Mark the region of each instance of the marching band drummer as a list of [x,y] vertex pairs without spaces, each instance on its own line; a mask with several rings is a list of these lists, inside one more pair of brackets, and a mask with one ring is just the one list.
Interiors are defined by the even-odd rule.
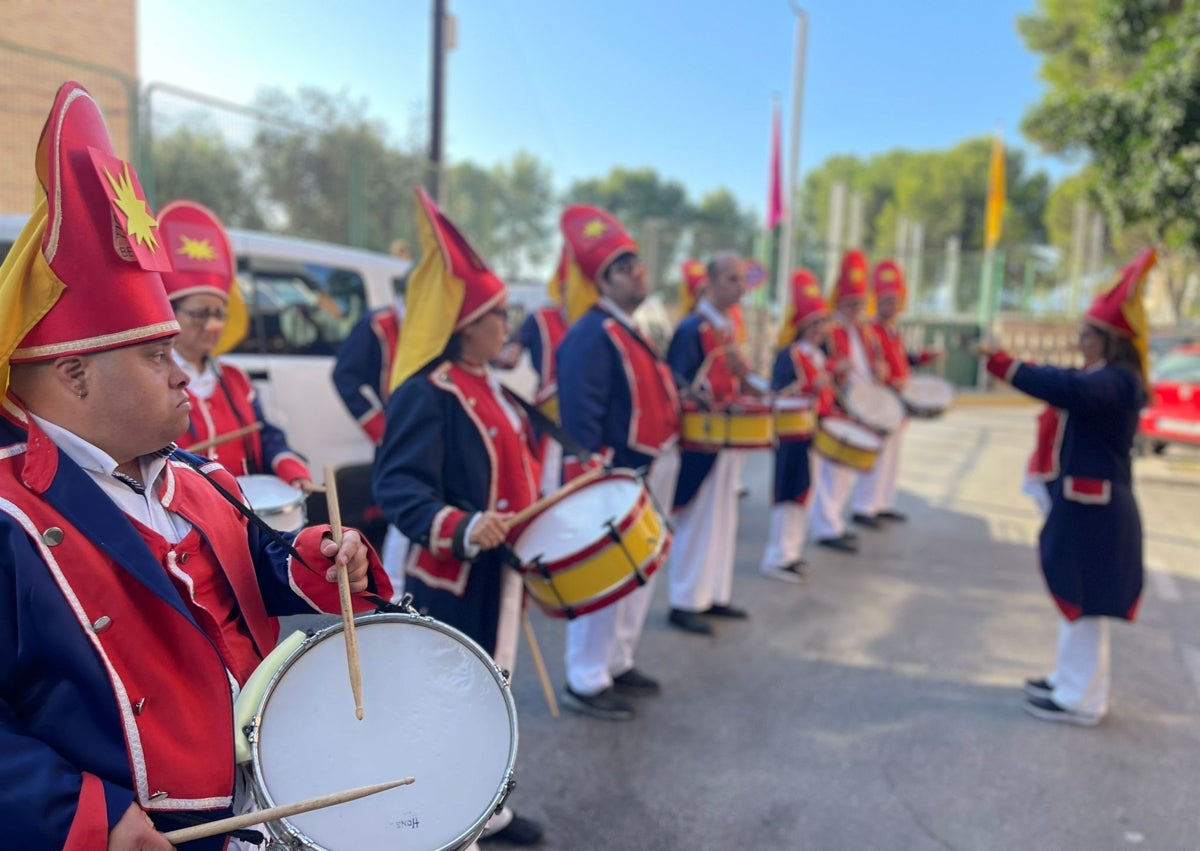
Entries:
[[246,373],[234,365],[218,361],[215,355],[236,345],[245,329],[227,328],[232,300],[241,296],[231,292],[236,286],[236,261],[225,230],[213,213],[195,202],[183,200],[168,203],[159,213],[159,224],[173,268],[161,274],[181,329],[172,354],[189,379],[187,392],[193,405],[188,432],[181,440],[185,445],[198,444],[261,423],[261,428],[204,449],[198,453],[219,462],[234,475],[272,474],[295,487],[308,490],[313,480],[305,461],[288,446],[283,431],[265,420],[257,395]]
[[[876,301],[876,315],[864,324],[865,335],[873,347],[877,362],[881,369],[880,379],[897,394],[902,391],[911,373],[910,366],[927,363],[939,355],[933,350],[924,350],[912,356],[906,351],[897,326],[897,318],[904,306],[906,290],[902,269],[892,260],[888,259],[876,264],[872,276],[872,285]],[[902,440],[908,424],[906,416],[897,429],[882,439],[882,446],[875,464],[870,472],[859,474],[852,501],[852,517],[855,522],[869,527],[881,520],[902,522],[908,519],[895,506]]]
[[1142,299],[1145,278],[1156,261],[1153,249],[1142,252],[1121,273],[1114,287],[1096,297],[1079,326],[1079,346],[1085,366],[1078,370],[1020,362],[1002,350],[979,347],[989,372],[1021,391],[1056,407],[1060,440],[1052,446],[1052,470],[1047,485],[1051,504],[1039,537],[1040,566],[1049,591],[1059,611],[1059,632],[1055,667],[1050,675],[1025,682],[1025,710],[1043,720],[1089,726],[1097,724],[1108,711],[1111,680],[1108,618],[1135,620],[1144,580],[1142,526],[1132,480],[1131,454],[1141,408],[1147,399],[1146,364],[1148,329]]
[[[813,400],[816,413],[822,417],[831,412],[833,405],[832,381],[825,367],[825,356],[820,346],[825,336],[828,311],[815,276],[806,269],[797,269],[791,276],[792,302],[790,312],[780,331],[780,348],[773,368],[771,389],[781,396],[803,396]],[[771,510],[768,537],[760,568],[769,577],[797,583],[806,580],[805,562],[802,557],[808,522],[806,508],[812,477],[810,454],[812,438],[799,440],[780,441],[775,451],[774,484],[774,504]]]
[[[828,367],[838,386],[844,388],[853,380],[874,381],[877,377],[874,349],[860,321],[867,293],[868,262],[862,252],[850,249],[843,256],[833,294],[835,307],[824,345]],[[844,464],[822,463],[817,466],[812,509],[810,519],[812,534],[818,545],[848,553],[857,553],[857,546],[854,534],[847,531],[843,516],[859,474]]]
[[[354,592],[391,593],[385,574],[357,532],[347,531],[339,550],[322,527],[303,530],[292,541],[304,565],[262,535],[193,467],[204,460],[176,450],[171,441],[188,427],[187,377],[170,354],[179,328],[160,279],[169,262],[167,243],[146,203],[131,167],[115,157],[98,107],[83,87],[71,82],[60,88],[36,152],[42,199],[0,269],[0,392],[7,388],[0,414],[0,686],[0,814],[5,846],[30,851],[168,851],[173,847],[159,831],[228,816],[241,801],[235,793],[233,694],[277,642],[279,615],[340,608],[333,562],[346,563]],[[206,465],[208,476],[236,494],[236,480],[217,464]],[[194,851],[223,849],[225,835],[180,845]]]
[[683,261],[680,268],[681,276],[679,291],[679,315],[681,321],[692,313],[696,308],[707,284],[707,270],[704,264],[696,259],[688,259]]
[[[744,620],[748,613],[731,605],[737,524],[737,490],[745,453],[725,448],[715,453],[685,450],[681,454],[680,472],[674,500],[675,540],[668,558],[670,597],[669,624],[690,633],[708,635],[713,631],[703,615]],[[714,404],[728,404],[748,389],[749,368],[737,348],[735,327],[728,314],[744,293],[743,260],[731,251],[716,254],[707,266],[708,284],[695,312],[678,325],[668,350],[667,361],[676,374],[692,384],[699,378],[702,389]]]
[[[385,433],[374,468],[373,492],[385,515],[418,549],[408,557],[406,589],[418,610],[459,630],[477,642],[503,670],[514,671],[524,586],[518,572],[507,565],[503,547],[509,530],[508,517],[537,500],[540,474],[527,422],[487,368],[506,343],[506,288],[423,189],[416,190],[416,213],[423,257],[409,279],[406,297],[406,328],[396,355]],[[541,841],[542,826],[505,808],[490,821],[483,836],[526,846]]]
[[[634,241],[612,215],[591,207],[575,206],[563,211],[561,226],[569,254],[566,295],[575,320],[558,350],[560,408],[563,428],[586,449],[616,466],[638,469],[648,466],[646,486],[661,509],[671,505],[678,471],[679,404],[674,379],[654,344],[638,330],[630,316],[648,295],[645,271]],[[634,656],[651,600],[654,576],[647,584],[601,610],[567,621],[565,705],[580,713],[607,720],[628,720],[635,710],[623,697],[658,694],[661,684],[636,668]],[[568,455],[563,471],[570,480],[582,472],[581,459]]]
[[[402,330],[404,318],[404,293],[401,289],[389,305],[369,312],[358,321],[338,348],[332,375],[333,384],[344,404],[373,445],[378,448],[382,440],[385,427],[384,407],[390,397],[393,359]],[[397,598],[403,595],[405,559],[408,551],[408,542],[394,525],[388,524],[380,555],[390,578]]]

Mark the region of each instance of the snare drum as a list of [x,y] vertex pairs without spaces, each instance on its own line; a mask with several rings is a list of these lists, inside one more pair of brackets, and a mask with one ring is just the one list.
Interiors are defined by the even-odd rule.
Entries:
[[715,452],[725,449],[759,449],[770,448],[773,443],[773,411],[771,406],[755,399],[739,399],[726,404],[713,404],[705,411],[697,401],[689,399],[683,402],[681,420],[681,444],[684,449],[705,452]]
[[821,420],[814,438],[813,447],[821,455],[831,461],[864,472],[869,472],[874,466],[882,447],[882,440],[875,432],[865,426],[847,419],[827,417]]
[[356,632],[362,676],[364,719],[356,720],[349,684],[340,622],[307,638],[298,633],[279,652],[288,654],[281,664],[274,653],[262,663],[270,679],[256,671],[236,701],[235,718],[250,719],[247,738],[240,724],[234,735],[252,765],[255,800],[264,808],[348,788],[414,776],[415,783],[339,805],[293,816],[265,825],[276,841],[287,848],[331,851],[456,851],[467,848],[480,835],[488,819],[503,803],[512,786],[518,736],[515,708],[506,679],[488,655],[467,636],[438,621],[407,614],[382,614],[357,617]]
[[953,386],[949,381],[934,375],[921,374],[910,376],[900,394],[903,402],[910,414],[922,418],[935,418],[941,416],[951,405],[955,395]]
[[238,477],[237,481],[249,505],[269,526],[278,531],[289,532],[297,532],[303,528],[306,522],[305,494],[273,475],[248,475]]
[[885,385],[874,381],[858,379],[851,381],[843,394],[843,405],[848,414],[857,421],[882,434],[886,435],[895,431],[902,425],[905,414],[904,406],[894,392]]
[[804,397],[779,397],[774,400],[774,430],[778,442],[790,442],[810,439],[816,427],[816,412],[811,399]]
[[666,559],[671,540],[670,531],[639,478],[630,470],[616,470],[549,504],[518,531],[513,547],[522,564],[521,570],[527,590],[538,605],[550,616],[571,618],[605,608],[645,584]]

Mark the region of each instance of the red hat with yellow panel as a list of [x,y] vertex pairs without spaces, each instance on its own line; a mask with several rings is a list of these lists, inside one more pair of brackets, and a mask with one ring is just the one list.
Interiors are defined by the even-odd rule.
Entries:
[[876,299],[886,296],[896,296],[902,305],[906,297],[906,287],[902,269],[894,260],[886,259],[879,262],[874,268],[872,278],[872,287]]
[[248,317],[240,290],[236,285],[236,258],[227,234],[221,222],[211,210],[193,201],[178,200],[168,203],[160,211],[157,219],[171,258],[172,271],[163,273],[163,280],[169,299],[174,303],[193,295],[214,295],[226,302],[228,316],[220,338],[214,349],[214,355],[231,350],[248,333]]
[[157,221],[149,209],[132,165],[116,157],[100,109],[86,89],[72,81],[60,87],[36,148],[35,165],[40,189],[36,209],[0,268],[0,383],[6,387],[9,363],[49,360],[64,355],[97,352],[175,335],[179,330],[160,277],[170,266]]
[[828,307],[822,295],[818,280],[812,272],[803,268],[798,268],[792,273],[790,281],[791,300],[780,330],[777,348],[783,348],[791,344],[802,330],[808,327],[811,323],[828,315]]
[[681,265],[681,284],[679,296],[681,317],[690,314],[695,308],[700,292],[707,280],[707,267],[697,259],[687,259]]
[[839,271],[832,294],[832,300],[835,304],[852,299],[865,300],[868,294],[867,286],[869,267],[868,261],[863,253],[855,248],[846,252],[842,258]]
[[425,190],[419,187],[415,189],[417,222],[422,254],[420,261],[410,276],[406,292],[406,322],[394,363],[391,385],[393,389],[443,354],[453,334],[467,327],[507,301],[507,288],[503,282],[487,265],[453,223],[445,216]]
[[1143,373],[1147,369],[1149,332],[1143,301],[1144,287],[1149,271],[1155,266],[1157,258],[1153,247],[1143,251],[1119,273],[1115,282],[1111,287],[1097,296],[1085,314],[1084,320],[1110,334],[1130,340],[1141,357]]
[[564,210],[559,224],[569,253],[565,293],[568,319],[571,324],[584,314],[599,298],[597,283],[612,262],[624,255],[638,252],[638,244],[610,213],[595,207],[584,205],[574,205]]

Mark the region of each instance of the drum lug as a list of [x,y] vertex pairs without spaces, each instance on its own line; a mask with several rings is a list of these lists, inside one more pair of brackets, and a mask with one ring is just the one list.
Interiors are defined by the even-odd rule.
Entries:
[[502,793],[500,799],[495,808],[494,813],[500,813],[504,807],[509,796],[516,787],[516,779],[510,775],[506,782]]
[[500,669],[500,673],[503,680],[506,685],[511,685],[511,672],[506,669]]
[[257,730],[261,721],[261,715],[257,715],[252,718],[250,723],[243,727],[243,733],[251,747],[257,742]]

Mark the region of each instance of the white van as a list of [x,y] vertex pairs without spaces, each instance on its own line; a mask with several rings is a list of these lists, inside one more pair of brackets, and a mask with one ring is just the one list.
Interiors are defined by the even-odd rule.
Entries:
[[[222,357],[246,370],[257,388],[266,418],[284,430],[290,446],[307,458],[316,482],[323,482],[326,464],[337,470],[343,515],[347,525],[372,525],[361,514],[368,501],[369,469],[375,451],[338,396],[331,379],[335,353],[355,323],[368,311],[391,304],[411,271],[412,262],[376,252],[306,240],[235,229],[227,230],[237,258],[238,279],[250,316],[249,333],[234,351]],[[519,322],[525,311],[536,307],[544,291],[537,287],[517,285],[510,295],[511,322]],[[5,256],[28,217],[23,215],[4,215],[0,217],[0,261]],[[323,497],[309,499],[310,520],[324,518]]]

